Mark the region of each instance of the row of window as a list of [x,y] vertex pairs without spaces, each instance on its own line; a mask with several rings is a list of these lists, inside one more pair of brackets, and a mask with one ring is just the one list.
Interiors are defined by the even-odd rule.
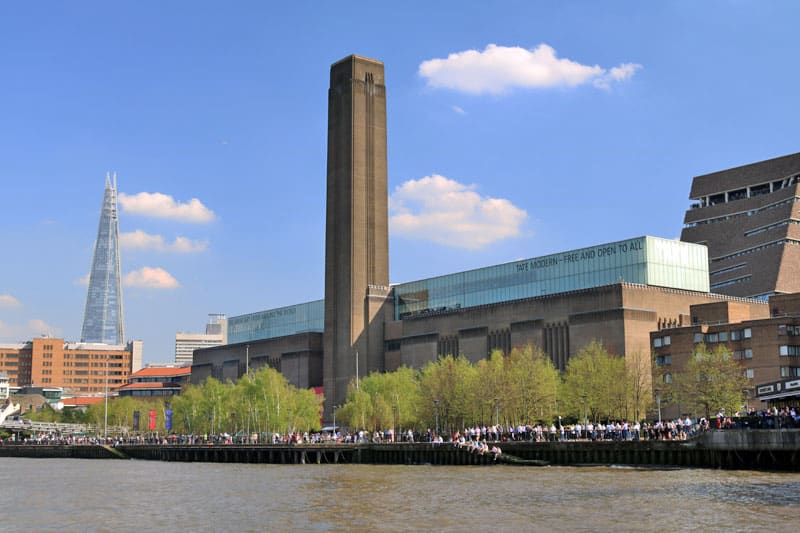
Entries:
[[711,263],[715,263],[735,258],[776,246],[780,246],[785,244],[796,245],[800,245],[800,241],[793,239],[780,239],[775,241],[774,241],[750,248],[741,250],[729,255],[713,258],[711,259]]
[[780,366],[780,373],[781,377],[800,377],[800,367],[792,366]]
[[671,343],[671,337],[668,335],[661,337],[657,337],[653,339],[653,346],[656,348],[664,346],[669,346]]
[[778,325],[778,335],[796,336],[800,335],[800,326],[796,325]]
[[791,219],[793,220],[786,220],[775,223],[748,231],[744,233],[744,236],[747,237],[760,234],[768,231],[774,229],[792,224],[800,224],[800,221]]
[[747,263],[739,263],[739,264],[728,267],[718,270],[709,272],[709,275],[712,276],[723,274],[743,268],[747,266]]
[[[753,358],[753,352],[750,348],[742,350],[737,350],[733,352],[733,358],[736,360],[744,360]],[[657,366],[666,366],[671,365],[671,356],[672,355],[668,354],[657,355],[655,361]]]
[[718,289],[724,287],[751,281],[752,276],[749,275],[720,282],[710,285],[711,290]]
[[780,356],[787,356],[796,357],[800,356],[800,346],[786,345],[781,345],[780,348]]
[[743,339],[747,339],[752,337],[752,332],[751,328],[745,328],[741,330],[725,331],[704,334],[701,332],[695,333],[694,338],[694,343],[714,343],[731,341],[735,341]]
[[698,221],[691,223],[687,223],[684,227],[688,228],[695,227],[699,225],[718,223],[736,219],[742,217],[746,217],[753,216],[772,209],[794,202],[800,201],[799,197],[793,197],[755,209],[732,214]]

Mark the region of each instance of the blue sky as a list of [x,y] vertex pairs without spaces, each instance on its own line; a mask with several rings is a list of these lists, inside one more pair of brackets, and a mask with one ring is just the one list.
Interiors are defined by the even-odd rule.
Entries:
[[126,335],[144,341],[145,362],[172,361],[176,331],[202,331],[208,312],[237,315],[323,297],[327,91],[330,64],[353,52],[385,62],[388,108],[391,280],[402,282],[646,234],[669,238],[679,237],[692,176],[799,151],[797,26],[800,4],[788,1],[670,2],[293,2],[288,6],[263,2],[81,2],[3,2],[0,6],[0,236],[0,342],[16,342],[42,333],[79,339],[89,270],[106,172],[117,172],[119,186]]

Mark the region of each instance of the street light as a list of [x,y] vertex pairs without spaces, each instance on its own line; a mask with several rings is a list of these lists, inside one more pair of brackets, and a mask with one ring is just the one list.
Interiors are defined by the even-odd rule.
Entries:
[[249,344],[247,344],[246,347],[246,375],[249,374]]
[[397,405],[393,403],[392,408],[393,414],[392,437],[392,442],[397,442]]
[[332,429],[333,436],[333,440],[335,443],[336,439],[336,429],[337,431],[336,424],[336,410],[337,406],[333,404],[332,408],[333,412],[333,431]]
[[495,416],[495,426],[499,425],[499,400],[498,398],[494,398]]
[[661,398],[660,389],[656,388],[655,390],[658,409],[658,420],[659,424],[660,424],[662,420],[661,409]]
[[587,415],[586,406],[587,394],[585,391],[582,395],[583,405],[583,430],[586,431],[587,421]]
[[438,399],[434,399],[435,415],[435,434],[438,438],[439,430],[439,401]]

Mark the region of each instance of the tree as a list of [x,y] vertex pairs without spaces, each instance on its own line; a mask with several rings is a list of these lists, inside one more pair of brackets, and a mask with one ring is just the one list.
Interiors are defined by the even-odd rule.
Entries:
[[598,341],[594,341],[582,348],[575,357],[570,359],[563,377],[563,386],[559,396],[565,414],[582,420],[584,407],[588,418],[594,421],[628,418],[629,413],[626,366],[624,359],[611,354]]
[[653,402],[652,386],[653,380],[650,357],[641,351],[637,351],[625,356],[625,360],[627,372],[627,376],[629,404],[632,406],[633,412],[632,416],[634,420],[641,420],[650,408]]
[[507,384],[509,392],[508,407],[512,423],[530,423],[536,420],[544,422],[552,419],[555,414],[557,393],[561,380],[559,373],[548,356],[541,349],[528,345],[523,348],[514,348],[506,358],[507,362]]
[[682,403],[696,412],[704,413],[707,418],[719,411],[732,415],[740,408],[744,399],[744,391],[749,385],[749,381],[745,376],[739,363],[735,361],[729,349],[721,344],[711,351],[705,344],[701,343],[696,346],[683,372],[678,374],[678,389]]
[[351,427],[372,430],[389,428],[396,424],[395,430],[405,427],[417,426],[420,401],[420,385],[415,371],[409,367],[403,366],[395,371],[384,373],[374,372],[360,380],[358,390],[353,382],[349,385],[346,402],[337,412],[338,418]]
[[[482,416],[480,422],[494,423],[495,415],[499,415],[500,423],[514,425],[531,423],[536,420],[550,420],[555,413],[556,396],[560,381],[559,374],[546,354],[540,349],[528,345],[522,348],[514,348],[507,356],[498,351],[493,352],[489,359],[478,361],[477,366],[477,380],[484,394],[477,399],[481,407],[481,414],[489,415],[487,420]],[[496,397],[498,405],[493,404]],[[496,406],[499,413],[495,413]]]
[[477,370],[467,359],[461,356],[455,357],[447,355],[427,364],[422,369],[420,375],[421,396],[423,408],[430,427],[434,423],[434,400],[438,401],[440,426],[445,432],[463,428],[465,424],[477,422],[480,410],[479,399],[487,397],[487,392],[484,388],[479,386]]

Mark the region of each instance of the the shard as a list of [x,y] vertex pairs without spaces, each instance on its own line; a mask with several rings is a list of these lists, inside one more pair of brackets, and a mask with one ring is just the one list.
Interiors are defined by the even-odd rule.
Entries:
[[118,221],[116,173],[112,179],[107,173],[96,242],[89,279],[88,290],[81,337],[81,342],[119,345],[124,343],[124,335]]

